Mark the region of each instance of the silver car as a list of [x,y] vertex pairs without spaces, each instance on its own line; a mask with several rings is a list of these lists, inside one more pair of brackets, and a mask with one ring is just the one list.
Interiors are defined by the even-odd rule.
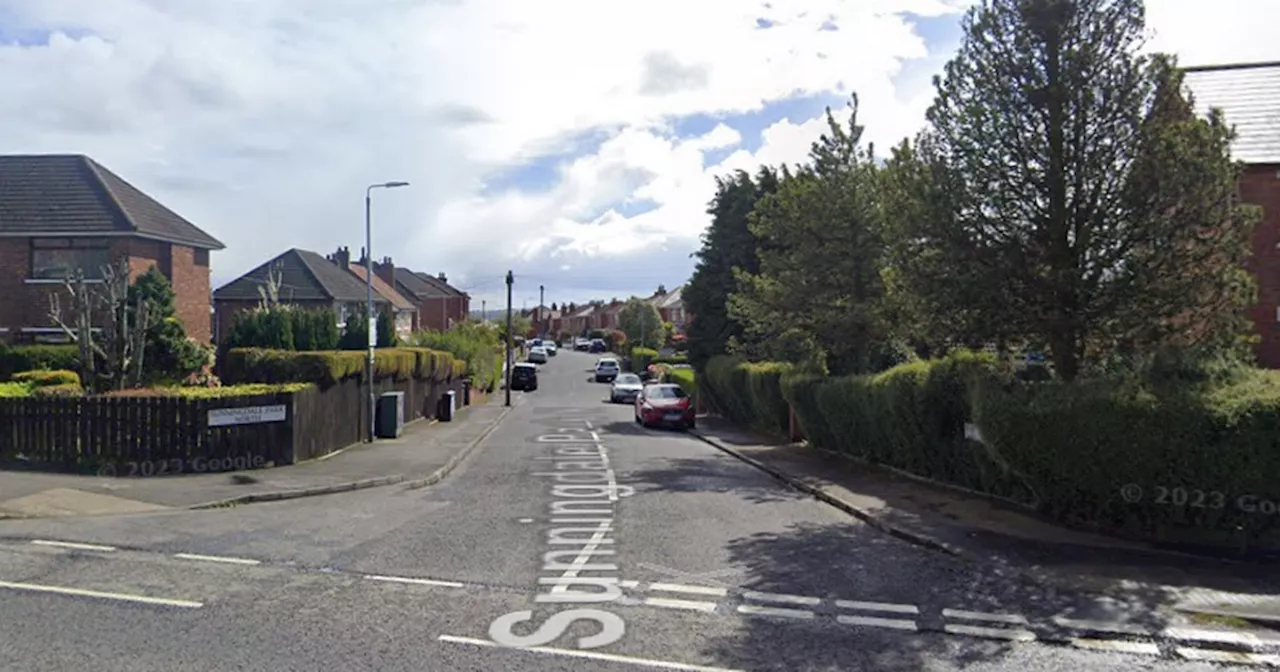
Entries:
[[643,388],[643,383],[637,374],[630,373],[623,373],[618,375],[611,386],[610,399],[611,403],[633,402]]
[[526,360],[531,363],[537,363],[544,364],[548,362],[548,354],[546,349],[542,347],[532,347],[529,351]]

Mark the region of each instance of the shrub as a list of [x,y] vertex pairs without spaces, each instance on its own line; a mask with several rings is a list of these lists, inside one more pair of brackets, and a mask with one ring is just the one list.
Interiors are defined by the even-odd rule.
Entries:
[[1273,548],[1280,544],[1280,518],[1271,510],[1250,508],[1260,501],[1280,502],[1280,453],[1276,446],[1280,430],[1280,374],[1257,371],[1225,384],[1187,387],[1106,378],[1069,384],[1053,383],[979,387],[974,413],[985,442],[1034,484],[1043,511],[1067,522],[1157,541],[1238,548],[1261,542]]
[[31,395],[35,397],[76,397],[83,396],[85,392],[84,388],[77,382],[75,383],[63,383],[32,387],[31,391]]
[[31,395],[31,386],[25,383],[9,382],[0,382],[0,398],[24,398]]
[[46,345],[12,346],[0,344],[0,381],[8,380],[16,373],[40,369],[53,370],[69,370],[78,371],[80,367],[78,345]]
[[652,363],[674,364],[688,364],[689,362],[687,355],[677,354],[669,356],[658,355],[653,358]]
[[499,331],[485,325],[469,323],[462,323],[445,332],[421,332],[414,335],[414,345],[449,353],[466,364],[463,374],[471,379],[473,387],[487,391],[493,390],[501,377],[504,357],[502,344],[499,339]]
[[696,396],[697,390],[697,380],[694,370],[690,368],[672,368],[667,375],[667,380],[672,383],[679,385],[690,397]]
[[631,350],[630,356],[631,370],[635,372],[645,371],[658,357],[658,351],[650,349],[638,347]]
[[35,370],[15,374],[12,378],[14,382],[26,383],[34,388],[47,387],[57,385],[81,385],[81,378],[75,371],[63,370]]
[[781,387],[782,378],[793,369],[789,364],[774,362],[750,363],[736,357],[722,355],[710,358],[700,378],[705,400],[723,416],[739,424],[775,433],[786,432],[789,424],[788,406]]
[[257,348],[308,351],[324,351],[337,349],[342,335],[336,312],[330,308],[307,309],[288,306],[277,306],[271,308],[242,312],[235,315],[224,344],[225,348]]
[[[308,352],[246,348],[229,350],[226,358],[223,379],[234,384],[253,383],[314,383],[324,386],[331,385],[348,378],[363,378],[367,353],[343,350]],[[398,380],[413,378],[441,381],[454,377],[465,371],[466,363],[455,359],[450,353],[422,348],[388,348],[375,351],[374,374],[376,378],[394,378]]]

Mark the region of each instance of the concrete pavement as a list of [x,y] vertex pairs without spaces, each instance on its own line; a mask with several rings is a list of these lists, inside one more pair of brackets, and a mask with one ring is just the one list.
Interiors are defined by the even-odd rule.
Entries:
[[1186,658],[1205,648],[1181,642],[1145,613],[1131,613],[1128,623],[1144,633],[1110,640],[1062,617],[1093,618],[1116,610],[1092,594],[1043,586],[1022,576],[993,571],[891,537],[683,433],[639,429],[628,406],[605,403],[606,386],[588,382],[591,357],[564,351],[544,367],[539,392],[518,395],[512,412],[441,482],[419,490],[398,486],[237,508],[0,521],[0,669],[43,670],[314,670],[580,670],[1013,670],[1217,669]]
[[141,513],[177,508],[212,507],[335,493],[425,479],[451,465],[451,460],[480,440],[505,414],[501,398],[494,395],[477,404],[459,410],[453,421],[447,423],[420,421],[407,425],[401,437],[356,445],[316,460],[283,467],[231,472],[169,476],[74,475],[25,471],[0,471],[0,518]]

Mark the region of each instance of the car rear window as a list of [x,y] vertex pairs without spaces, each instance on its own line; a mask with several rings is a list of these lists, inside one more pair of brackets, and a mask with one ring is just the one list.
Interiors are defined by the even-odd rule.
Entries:
[[654,386],[649,389],[648,396],[654,398],[683,398],[687,396],[684,390],[677,386]]

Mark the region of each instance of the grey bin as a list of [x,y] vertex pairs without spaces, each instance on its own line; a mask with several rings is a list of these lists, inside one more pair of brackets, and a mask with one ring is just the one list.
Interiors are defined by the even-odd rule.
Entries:
[[452,421],[456,408],[456,392],[451,390],[446,392],[441,396],[438,419],[443,422],[447,422]]
[[397,391],[381,394],[377,401],[375,431],[377,438],[398,438],[401,434],[405,421],[405,393]]

